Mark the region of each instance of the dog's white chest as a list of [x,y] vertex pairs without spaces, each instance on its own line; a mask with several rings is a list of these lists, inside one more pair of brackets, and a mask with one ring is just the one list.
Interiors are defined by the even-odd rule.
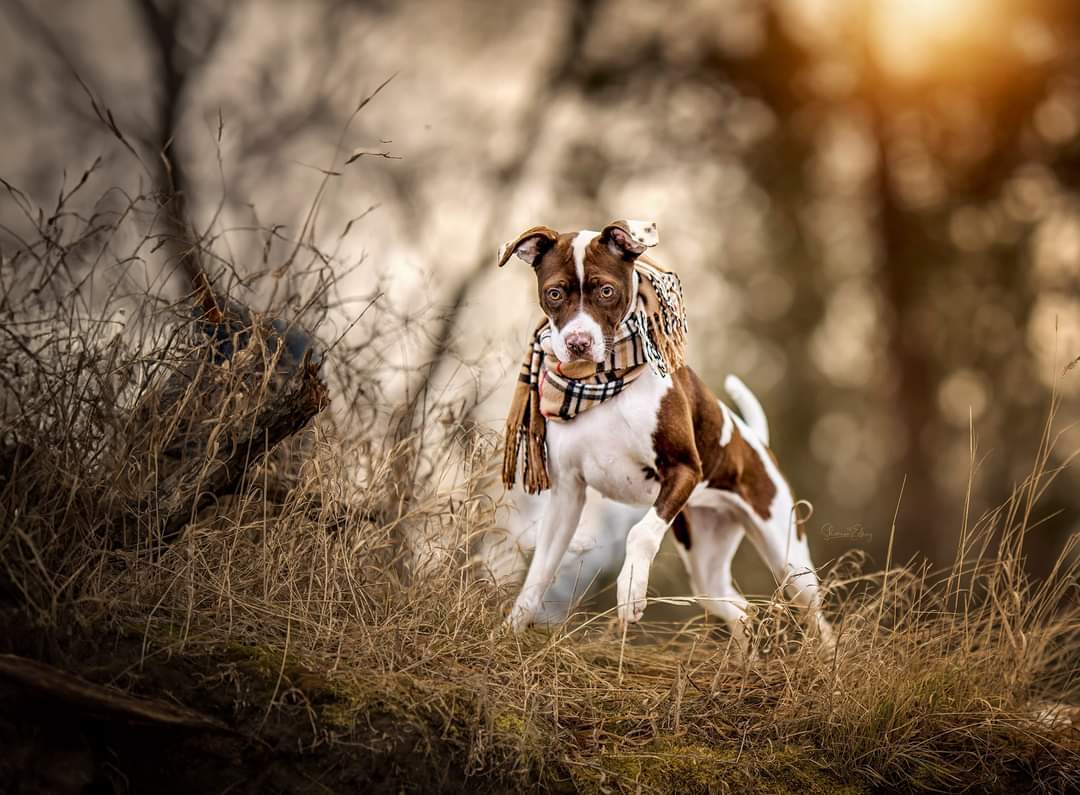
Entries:
[[659,492],[653,441],[661,401],[672,385],[670,376],[661,378],[650,369],[614,398],[584,412],[569,422],[549,422],[547,432],[549,468],[555,477],[580,475],[588,485],[610,499],[630,505],[651,505]]

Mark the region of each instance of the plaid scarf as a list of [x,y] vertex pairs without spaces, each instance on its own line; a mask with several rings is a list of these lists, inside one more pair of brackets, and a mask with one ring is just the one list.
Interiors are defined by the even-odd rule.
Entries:
[[523,360],[506,424],[503,470],[503,482],[509,488],[515,483],[519,452],[524,447],[523,477],[525,490],[535,494],[551,487],[547,472],[546,425],[547,420],[567,422],[583,412],[621,393],[649,367],[663,377],[684,366],[686,325],[681,284],[677,275],[662,269],[646,257],[639,257],[634,266],[636,298],[619,326],[603,362],[581,361],[563,364],[554,353],[551,342],[552,330],[547,319],[540,323],[533,335]]

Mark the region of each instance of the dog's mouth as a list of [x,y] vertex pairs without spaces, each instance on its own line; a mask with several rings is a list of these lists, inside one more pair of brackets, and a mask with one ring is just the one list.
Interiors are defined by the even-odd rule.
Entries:
[[590,350],[585,352],[577,353],[568,350],[566,358],[559,357],[562,363],[568,365],[574,365],[587,364],[595,366],[603,362],[605,357],[595,350]]
[[578,355],[571,354],[568,358],[563,361],[567,364],[582,363],[595,363],[595,360],[590,352]]

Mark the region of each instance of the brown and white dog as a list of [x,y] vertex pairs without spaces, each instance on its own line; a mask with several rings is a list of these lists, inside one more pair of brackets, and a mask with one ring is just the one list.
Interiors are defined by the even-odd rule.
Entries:
[[[732,586],[730,562],[745,533],[795,604],[807,609],[824,641],[831,640],[831,628],[820,612],[820,587],[792,493],[768,446],[768,427],[759,402],[740,380],[730,375],[724,385],[742,413],[742,419],[720,402],[688,366],[664,377],[649,369],[619,394],[565,422],[547,422],[547,464],[551,490],[526,579],[507,621],[516,631],[529,626],[577,528],[588,485],[616,502],[650,508],[628,533],[623,566],[617,580],[618,618],[622,626],[639,620],[645,608],[650,567],[668,528],[672,528],[693,586],[706,610],[727,621],[738,644],[745,649],[748,601]],[[582,359],[602,363],[618,326],[635,298],[634,261],[658,240],[655,224],[617,220],[602,230],[560,234],[548,227],[534,227],[503,247],[500,266],[513,254],[534,268],[540,306],[551,323],[553,350],[563,364]]]

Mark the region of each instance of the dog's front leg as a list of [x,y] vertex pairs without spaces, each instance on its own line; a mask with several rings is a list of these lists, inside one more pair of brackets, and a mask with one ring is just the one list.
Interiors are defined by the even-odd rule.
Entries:
[[644,611],[651,564],[660,546],[668,528],[683,508],[701,477],[700,465],[681,464],[669,467],[661,473],[661,488],[654,505],[644,517],[632,527],[628,535],[624,563],[617,581],[618,615],[620,626],[639,621]]
[[540,605],[544,594],[551,583],[567,548],[578,526],[585,499],[585,483],[577,476],[564,476],[553,482],[549,500],[537,536],[535,548],[525,581],[508,618],[507,622],[514,631],[520,631],[528,627]]

